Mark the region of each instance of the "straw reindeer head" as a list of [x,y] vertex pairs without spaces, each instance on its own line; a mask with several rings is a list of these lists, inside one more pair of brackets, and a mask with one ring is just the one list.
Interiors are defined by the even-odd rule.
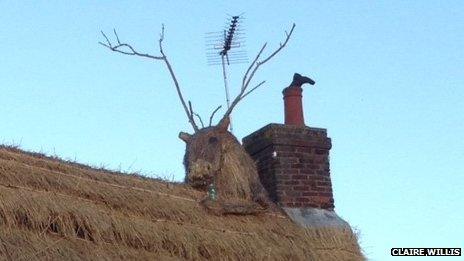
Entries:
[[[129,44],[120,42],[119,37],[114,29],[114,34],[118,44],[112,44],[106,35],[102,32],[107,43],[99,43],[114,52],[157,60],[164,62],[171,76],[182,106],[195,133],[191,134],[180,132],[179,136],[186,144],[186,152],[184,158],[184,164],[186,168],[185,182],[198,189],[205,190],[209,184],[214,183],[217,187],[220,199],[234,198],[247,201],[262,202],[267,202],[266,194],[259,180],[256,168],[253,161],[242,147],[233,134],[228,131],[229,117],[237,104],[252,92],[265,83],[264,80],[250,89],[248,88],[253,77],[262,64],[266,63],[285,47],[293,32],[295,23],[287,34],[285,41],[273,52],[265,58],[260,59],[267,43],[263,45],[243,76],[240,91],[230,105],[217,125],[212,127],[212,119],[221,106],[216,108],[209,119],[209,126],[205,127],[201,118],[192,108],[192,103],[188,100],[188,107],[184,99],[177,79],[170,63],[163,50],[164,30],[164,24],[160,35],[159,44],[160,55],[156,56],[138,52]],[[200,121],[203,128],[199,128],[195,120],[195,115]]]
[[227,130],[229,122],[224,120],[223,124],[200,129],[193,135],[183,132],[179,133],[179,138],[183,140],[186,144],[186,152],[184,158],[184,162],[186,173],[185,182],[199,189],[205,190],[208,185],[214,182],[215,178],[220,171],[223,163],[222,159],[222,155],[228,151],[228,147],[230,147],[231,143],[238,143],[234,136]]

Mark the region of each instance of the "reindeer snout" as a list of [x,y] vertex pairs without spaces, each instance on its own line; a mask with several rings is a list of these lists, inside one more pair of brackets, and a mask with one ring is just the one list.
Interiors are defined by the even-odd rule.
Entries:
[[188,183],[194,187],[203,188],[204,188],[212,182],[213,174],[213,167],[211,163],[203,160],[199,160],[194,162],[189,166],[188,177]]

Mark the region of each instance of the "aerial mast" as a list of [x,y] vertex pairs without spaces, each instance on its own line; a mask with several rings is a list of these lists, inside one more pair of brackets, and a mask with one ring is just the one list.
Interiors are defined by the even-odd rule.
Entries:
[[[207,55],[208,65],[222,65],[222,69],[224,84],[227,108],[230,108],[230,100],[227,75],[227,66],[239,63],[247,63],[248,59],[245,50],[239,50],[239,48],[244,46],[243,42],[244,40],[244,32],[240,25],[243,19],[240,14],[237,16],[231,16],[228,20],[225,29],[220,32],[215,32],[209,33],[206,35],[208,51]],[[232,119],[230,119],[230,131],[233,131]]]

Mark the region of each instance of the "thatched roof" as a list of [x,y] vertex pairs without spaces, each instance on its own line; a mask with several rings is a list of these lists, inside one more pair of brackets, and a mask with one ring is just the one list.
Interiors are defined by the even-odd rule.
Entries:
[[281,214],[269,213],[256,216],[216,216],[206,213],[198,202],[204,195],[182,184],[175,184],[152,179],[95,169],[82,165],[23,151],[10,147],[0,146],[0,258],[8,260],[167,260],[173,259],[288,260],[359,260],[363,258],[355,237],[350,230],[324,229],[303,229]]

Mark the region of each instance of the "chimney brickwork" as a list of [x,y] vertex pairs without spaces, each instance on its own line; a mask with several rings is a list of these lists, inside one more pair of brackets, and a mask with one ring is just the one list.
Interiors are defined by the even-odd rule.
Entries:
[[329,154],[331,147],[331,139],[327,137],[326,129],[314,128],[303,126],[276,124],[270,124],[242,139],[243,146],[256,162],[261,181],[273,201],[283,207],[298,208],[316,208],[334,210],[334,202],[330,175]]

